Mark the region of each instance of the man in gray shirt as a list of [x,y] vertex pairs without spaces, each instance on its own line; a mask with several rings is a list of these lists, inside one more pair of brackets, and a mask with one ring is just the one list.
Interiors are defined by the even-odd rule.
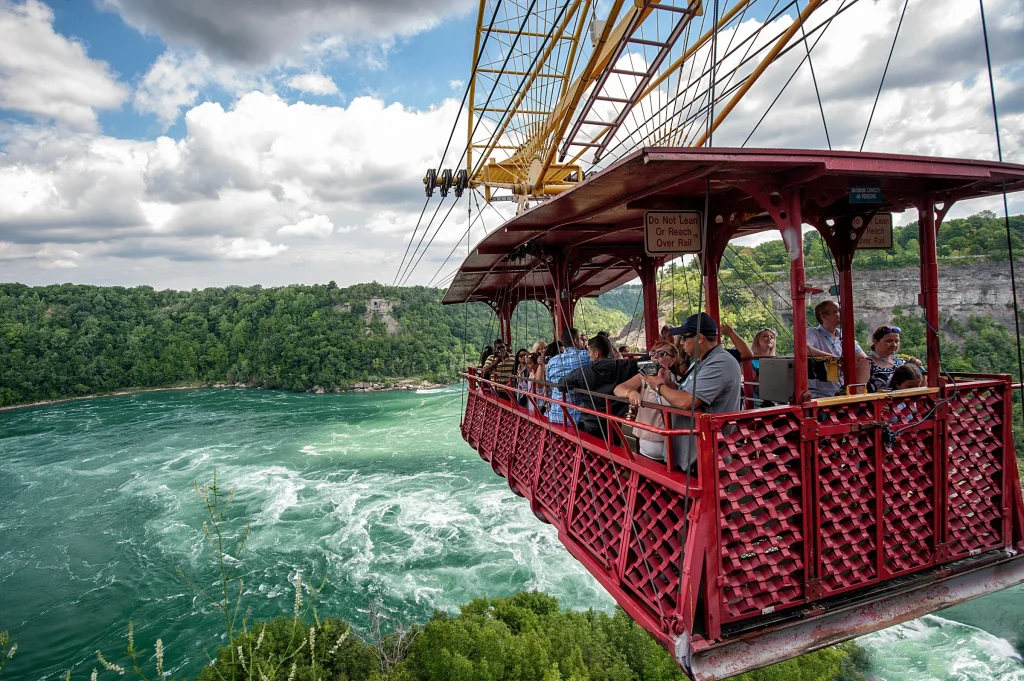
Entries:
[[[842,333],[840,327],[840,311],[838,305],[829,299],[815,306],[814,311],[819,327],[807,330],[808,357],[825,358],[842,358]],[[842,389],[844,377],[840,373],[840,381],[825,381],[813,379],[808,379],[808,390],[814,398],[832,397]],[[855,353],[858,363],[867,358],[860,345],[855,340]]]
[[[689,356],[697,358],[677,389],[658,376],[644,376],[643,380],[673,407],[688,411],[692,410],[710,413],[738,412],[741,408],[741,372],[738,362],[719,342],[718,327],[714,319],[704,312],[687,318],[682,326],[670,329],[671,334],[682,336],[683,349]],[[674,462],[683,471],[695,472],[698,451],[696,434],[674,436],[672,445]],[[694,421],[690,417],[673,414],[673,429],[694,429]]]

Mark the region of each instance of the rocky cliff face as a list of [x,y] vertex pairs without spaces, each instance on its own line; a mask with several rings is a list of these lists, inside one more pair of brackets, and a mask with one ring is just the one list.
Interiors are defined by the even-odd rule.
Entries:
[[[1013,326],[1013,302],[1008,263],[978,263],[970,265],[939,266],[939,293],[940,313],[943,318],[951,317],[965,321],[972,315],[987,315],[1006,325]],[[908,314],[923,314],[917,302],[920,289],[920,270],[908,268],[895,270],[855,271],[853,284],[856,318],[871,327],[890,322],[894,308],[898,307]],[[791,305],[788,279],[773,283],[774,288],[781,296],[762,284],[752,287],[765,300],[770,298],[777,315],[788,321],[791,317]],[[808,286],[823,289],[825,293],[808,296],[809,309],[821,301],[833,297],[827,292],[833,284],[832,278],[826,275],[807,278]],[[1016,266],[1024,267],[1024,261]]]

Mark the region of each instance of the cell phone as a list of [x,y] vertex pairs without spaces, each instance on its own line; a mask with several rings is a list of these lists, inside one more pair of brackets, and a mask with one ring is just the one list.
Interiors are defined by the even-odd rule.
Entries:
[[660,368],[659,362],[654,361],[639,361],[637,364],[640,374],[647,376],[653,376],[657,374]]

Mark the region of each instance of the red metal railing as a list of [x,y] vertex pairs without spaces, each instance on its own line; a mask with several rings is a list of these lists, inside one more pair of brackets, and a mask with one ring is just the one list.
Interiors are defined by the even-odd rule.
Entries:
[[[634,453],[629,447],[611,444],[627,425],[669,436],[691,432],[648,427],[605,413],[481,379],[471,370],[463,436],[516,493],[526,497],[537,516],[557,527],[560,539],[631,615],[668,647],[685,631],[694,649],[716,645],[734,627],[827,606],[841,597],[883,588],[888,580],[921,572],[929,580],[946,564],[997,549],[1024,546],[1024,515],[1011,432],[1011,386],[1009,376],[962,377],[960,384],[931,389],[859,396],[719,415],[697,414],[700,469],[696,479]],[[607,420],[609,437],[595,438],[572,427],[547,423],[537,407],[546,402],[598,415]],[[526,395],[534,408],[522,407],[501,395]]]

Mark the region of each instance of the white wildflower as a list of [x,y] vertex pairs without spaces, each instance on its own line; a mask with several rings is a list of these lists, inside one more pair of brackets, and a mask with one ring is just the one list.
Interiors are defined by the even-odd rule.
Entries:
[[315,633],[316,629],[315,626],[311,626],[309,632],[309,644],[311,651],[311,658],[315,647]]
[[260,681],[269,681],[269,680],[263,672],[262,669],[259,674],[260,676]]
[[102,654],[98,650],[96,653],[99,661],[107,670],[115,672],[120,675],[124,675],[127,671],[119,665],[109,662],[103,658]]
[[241,665],[242,665],[243,670],[248,671],[246,667],[246,662],[241,644],[237,646],[237,651]]
[[259,636],[257,640],[256,646],[256,650],[259,650],[263,640],[266,629],[266,623],[264,623],[263,627]]
[[329,649],[328,655],[334,655],[344,640],[347,639],[349,632],[346,631],[339,636],[336,642],[330,650]]
[[288,678],[288,681],[294,681],[295,673],[296,675],[297,663],[295,662],[294,661]]
[[92,673],[90,677],[90,681],[97,681],[98,674],[98,670],[95,668],[93,668]]
[[294,614],[295,618],[298,618],[302,604],[302,589],[301,572],[297,571],[295,579],[296,594],[295,599]]
[[164,652],[163,647],[162,640],[158,638],[155,643],[156,665],[158,676],[164,676],[163,659]]
[[13,657],[18,647],[18,643],[14,643],[9,650],[7,655],[8,659],[14,658]]
[[134,651],[133,623],[130,620],[128,628],[128,651]]

